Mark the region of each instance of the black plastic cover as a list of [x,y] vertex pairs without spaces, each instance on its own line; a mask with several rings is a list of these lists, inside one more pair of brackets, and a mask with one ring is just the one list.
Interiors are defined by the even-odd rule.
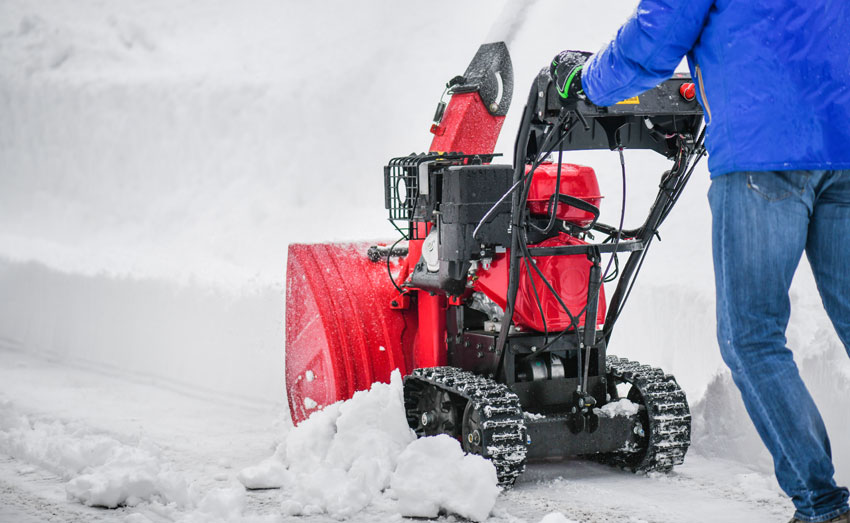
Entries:
[[507,197],[493,212],[487,222],[482,224],[476,240],[472,238],[474,230],[484,216],[510,188],[513,174],[513,167],[509,165],[481,165],[479,166],[456,166],[447,168],[443,174],[442,197],[440,207],[440,246],[439,259],[449,261],[467,261],[478,258],[481,244],[507,246],[511,242],[509,233],[511,202]]
[[481,45],[463,76],[463,83],[452,88],[452,92],[462,93],[478,91],[485,105],[490,113],[495,116],[506,116],[511,103],[514,85],[512,64],[508,48],[504,42],[496,42]]
[[[696,100],[685,100],[679,92],[681,85],[692,81],[687,74],[677,74],[655,87],[637,96],[608,107],[600,107],[588,102],[580,102],[576,109],[590,126],[586,130],[581,122],[577,122],[561,149],[565,151],[599,149],[615,149],[619,146],[629,149],[649,149],[670,157],[678,151],[675,136],[681,134],[697,136],[703,117],[702,108]],[[546,97],[540,98],[532,128],[530,157],[535,155],[534,146],[545,131],[546,126],[557,121],[562,109],[562,103],[552,84],[538,79],[538,85],[546,85]]]

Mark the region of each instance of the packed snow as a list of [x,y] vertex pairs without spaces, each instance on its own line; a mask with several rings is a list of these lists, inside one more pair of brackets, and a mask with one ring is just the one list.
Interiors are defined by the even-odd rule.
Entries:
[[[793,510],[771,476],[772,466],[716,350],[706,166],[699,168],[648,257],[609,346],[612,354],[663,367],[686,389],[694,416],[693,445],[684,465],[668,476],[638,477],[583,461],[531,464],[513,489],[497,493],[486,462],[463,452],[448,438],[412,439],[399,408],[397,381],[325,409],[295,429],[287,418],[283,377],[284,270],[287,243],[392,238],[383,209],[382,164],[391,157],[427,148],[431,114],[447,79],[463,71],[479,43],[500,34],[510,39],[518,93],[560,49],[599,49],[634,8],[629,2],[572,2],[568,18],[559,2],[515,3],[377,0],[369,3],[250,0],[246,2],[167,0],[132,2],[3,0],[0,11],[0,521],[125,521],[132,523],[235,521],[394,521],[416,515],[508,522],[621,521],[779,521]],[[792,287],[792,319],[786,337],[830,431],[838,482],[850,483],[850,363],[822,308],[805,259]],[[627,151],[627,223],[642,219],[668,162],[652,154]],[[572,154],[570,161],[594,166],[605,194],[602,220],[618,221],[621,192],[618,157],[603,152]],[[514,104],[496,150],[510,153],[519,111]],[[623,401],[602,408],[615,416],[632,409]]]
[[595,414],[608,417],[625,416],[631,416],[638,413],[639,405],[625,398],[623,398],[616,401],[612,401],[608,403],[600,408],[594,409]]

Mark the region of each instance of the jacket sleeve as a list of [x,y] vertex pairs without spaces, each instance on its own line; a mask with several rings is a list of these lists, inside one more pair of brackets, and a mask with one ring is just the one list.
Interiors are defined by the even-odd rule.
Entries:
[[701,34],[714,0],[641,0],[634,14],[618,31],[616,37],[604,48],[593,56],[585,67],[582,76],[582,86],[589,99],[596,105],[609,106],[654,87],[672,75],[683,57],[691,50]]

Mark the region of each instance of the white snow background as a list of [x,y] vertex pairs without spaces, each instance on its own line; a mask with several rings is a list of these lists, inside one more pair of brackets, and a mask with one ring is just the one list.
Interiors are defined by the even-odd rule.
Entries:
[[[0,0],[0,521],[278,521],[293,518],[386,521],[438,511],[503,521],[776,521],[792,511],[770,475],[771,466],[716,350],[706,166],[701,166],[655,243],[609,348],[612,353],[659,366],[674,374],[689,396],[694,414],[693,446],[685,465],[669,476],[636,477],[577,460],[531,465],[515,488],[488,502],[486,465],[463,457],[441,438],[411,445],[403,426],[388,425],[363,437],[364,423],[346,426],[344,412],[391,406],[398,387],[382,386],[357,403],[325,410],[310,430],[289,427],[283,378],[285,265],[287,243],[393,238],[383,207],[382,166],[392,157],[428,149],[430,119],[445,82],[463,70],[488,34],[510,34],[517,93],[496,151],[510,154],[522,101],[537,70],[562,48],[599,49],[633,10],[632,2],[538,0],[517,11],[517,2],[251,0],[242,2]],[[839,482],[850,482],[850,363],[823,310],[805,259],[792,288],[793,313],[787,340],[829,427]],[[653,153],[627,152],[627,222],[644,216],[667,162]],[[571,154],[569,160],[595,167],[604,195],[603,220],[616,222],[622,193],[617,155],[598,152]],[[244,485],[273,481],[282,489],[246,492]],[[445,470],[444,488],[427,472]],[[498,21],[503,6],[518,16]],[[86,505],[122,506],[106,512]]]

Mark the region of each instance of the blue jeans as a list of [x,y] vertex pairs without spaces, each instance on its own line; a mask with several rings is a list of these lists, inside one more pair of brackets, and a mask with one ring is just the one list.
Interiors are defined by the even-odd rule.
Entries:
[[[713,224],[713,257],[716,279],[718,339],[722,356],[731,371],[753,423],[773,457],[778,483],[796,504],[796,518],[808,522],[822,522],[848,511],[848,489],[836,486],[829,441],[823,421],[786,344],[785,332],[790,314],[789,287],[803,251],[807,254],[825,308],[842,342],[850,355],[850,171],[779,171],[775,172],[738,172],[714,177],[709,193]],[[845,441],[850,435],[842,434],[840,438]]]

